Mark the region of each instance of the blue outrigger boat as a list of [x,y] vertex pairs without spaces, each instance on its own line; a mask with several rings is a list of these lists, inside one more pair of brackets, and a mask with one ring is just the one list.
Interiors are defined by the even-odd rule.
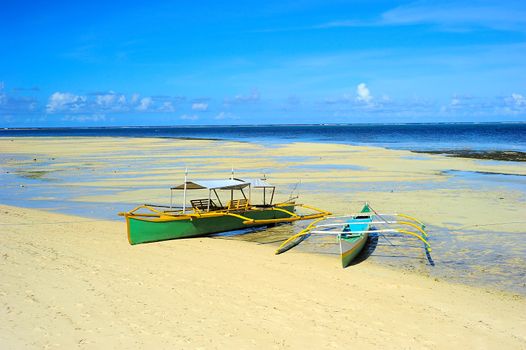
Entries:
[[[328,216],[315,220],[306,228],[283,242],[276,251],[276,254],[280,254],[289,250],[297,245],[312,235],[331,235],[336,237],[339,243],[342,266],[347,267],[351,264],[364,248],[371,233],[376,233],[382,235],[393,233],[403,234],[412,236],[422,241],[427,254],[432,250],[427,240],[428,235],[422,222],[413,217],[403,214],[379,214],[366,202],[362,209],[359,213],[342,216]],[[389,225],[388,228],[377,229],[376,225]]]

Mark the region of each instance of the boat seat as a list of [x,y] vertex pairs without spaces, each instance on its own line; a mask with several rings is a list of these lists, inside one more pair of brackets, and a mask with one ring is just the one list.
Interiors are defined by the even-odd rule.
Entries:
[[227,204],[227,209],[230,210],[247,210],[249,206],[249,201],[246,199],[237,199],[235,200],[230,200]]
[[[195,199],[190,201],[193,209],[198,212],[202,211],[206,211],[209,208],[210,211],[222,209],[214,203],[211,199],[206,198],[204,199]],[[210,200],[210,204],[209,206],[209,202]]]

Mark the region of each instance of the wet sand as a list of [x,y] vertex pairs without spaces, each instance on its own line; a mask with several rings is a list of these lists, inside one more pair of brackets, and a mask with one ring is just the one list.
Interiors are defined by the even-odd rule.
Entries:
[[[296,186],[305,202],[323,203],[324,208],[335,213],[345,213],[358,209],[365,200],[384,212],[402,212],[411,213],[432,225],[456,227],[478,227],[482,224],[513,223],[526,211],[526,169],[522,163],[455,158],[438,155],[417,155],[409,151],[388,150],[382,148],[303,142],[267,145],[221,141],[133,138],[81,138],[77,137],[49,138],[0,138],[2,176],[14,186],[3,190],[13,196],[19,195],[35,202],[44,201],[43,190],[49,191],[53,199],[53,190],[64,190],[64,199],[69,201],[107,203],[167,203],[169,196],[167,188],[183,181],[185,167],[189,168],[189,179],[230,177],[230,169],[234,167],[237,177],[266,177],[279,187],[276,200],[285,200]],[[454,175],[456,171],[471,174],[489,173],[516,176],[522,178],[515,188],[507,188],[498,182],[493,186],[486,186]],[[523,223],[498,226],[502,232],[519,233],[525,232]],[[28,183],[16,182],[20,177],[32,180]]]

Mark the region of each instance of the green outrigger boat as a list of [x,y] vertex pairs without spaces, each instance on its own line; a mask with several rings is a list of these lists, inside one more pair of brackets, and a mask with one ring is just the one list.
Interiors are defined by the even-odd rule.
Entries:
[[[427,253],[431,252],[431,248],[427,240],[428,235],[422,222],[413,217],[403,214],[379,214],[366,202],[359,213],[342,216],[324,216],[314,221],[306,228],[283,242],[280,247],[276,250],[276,254],[284,253],[297,245],[312,235],[324,235],[335,236],[338,240],[342,265],[344,268],[349,266],[362,251],[366,245],[368,238],[371,233],[384,236],[388,234],[400,234],[409,235],[417,238],[422,242]],[[390,225],[386,228],[377,228],[376,225]]]
[[[298,204],[291,200],[281,203],[273,204],[275,188],[264,179],[254,179],[244,180],[231,178],[227,180],[204,180],[188,181],[185,176],[184,184],[170,188],[170,206],[153,205],[147,204],[141,205],[128,212],[118,213],[126,219],[129,244],[134,244],[200,236],[252,227],[321,218],[331,213],[303,204]],[[186,206],[187,190],[208,190],[208,197],[190,200],[190,206]],[[183,206],[179,208],[173,207],[173,191],[183,191]],[[251,194],[254,189],[262,190],[263,196],[262,204],[253,204],[251,200]],[[309,209],[314,212],[306,215],[300,215],[295,212],[298,207]],[[225,191],[230,196],[227,201],[218,194]],[[242,196],[234,196],[235,193]]]

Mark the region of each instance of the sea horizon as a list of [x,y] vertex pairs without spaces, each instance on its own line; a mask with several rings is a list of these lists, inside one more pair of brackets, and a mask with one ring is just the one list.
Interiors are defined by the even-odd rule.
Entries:
[[215,127],[223,128],[234,127],[266,127],[273,126],[277,127],[300,126],[370,126],[384,125],[388,126],[419,125],[466,125],[515,124],[526,124],[526,120],[522,121],[447,121],[425,122],[381,122],[333,123],[275,123],[261,124],[257,123],[237,124],[187,124],[143,125],[118,125],[96,126],[83,126],[79,125],[73,126],[45,126],[23,127],[3,127],[0,130],[29,130],[52,129],[101,129],[124,128],[192,128]]
[[526,152],[526,122],[511,122],[449,123],[399,123],[315,124],[270,124],[238,125],[188,125],[166,126],[125,126],[14,128],[0,129],[0,137],[138,137],[223,140],[247,142],[259,142],[275,144],[281,143],[300,142],[334,143],[417,151],[452,151],[466,150],[480,152],[492,151],[505,152]]

